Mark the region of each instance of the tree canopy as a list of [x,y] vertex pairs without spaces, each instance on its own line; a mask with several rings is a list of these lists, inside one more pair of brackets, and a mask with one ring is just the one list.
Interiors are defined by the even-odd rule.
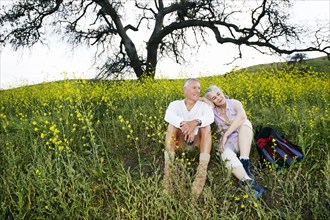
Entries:
[[[108,57],[100,70],[98,77],[117,76],[133,70],[137,78],[147,77],[154,77],[158,61],[162,57],[172,57],[179,63],[185,62],[185,48],[197,48],[208,43],[208,36],[212,35],[219,44],[232,44],[237,45],[237,58],[242,58],[241,45],[251,47],[264,54],[267,47],[267,53],[287,54],[317,51],[326,54],[330,59],[330,44],[328,23],[313,31],[313,37],[306,42],[307,29],[291,23],[287,8],[291,5],[290,0],[261,0],[251,1],[205,0],[144,0],[140,1],[110,0],[21,0],[9,5],[4,5],[0,13],[0,24],[2,28],[0,35],[0,45],[10,44],[16,49],[23,47],[30,47],[39,42],[43,43],[48,30],[54,30],[62,35],[73,45],[87,44],[98,48],[97,57]],[[142,32],[144,47],[135,44],[135,37],[137,32]],[[298,47],[296,42],[302,42]]]

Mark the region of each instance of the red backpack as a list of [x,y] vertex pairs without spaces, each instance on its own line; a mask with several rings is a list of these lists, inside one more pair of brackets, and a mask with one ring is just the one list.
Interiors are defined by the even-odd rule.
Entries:
[[278,169],[284,167],[289,167],[293,161],[300,160],[303,158],[303,153],[300,148],[300,147],[294,144],[282,137],[272,128],[268,127],[264,127],[256,133],[255,137],[256,145],[258,152],[260,156],[260,163],[263,165],[268,162],[274,165]]

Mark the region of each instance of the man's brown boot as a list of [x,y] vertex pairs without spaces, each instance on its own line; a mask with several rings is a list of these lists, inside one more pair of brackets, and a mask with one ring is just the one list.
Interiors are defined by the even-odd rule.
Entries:
[[200,195],[201,195],[206,181],[207,175],[207,171],[208,165],[210,158],[210,154],[205,153],[201,153],[200,155],[200,159],[199,164],[197,168],[197,172],[193,183],[192,186],[192,192],[197,199]]
[[166,150],[164,153],[165,160],[164,167],[164,173],[163,186],[165,191],[169,192],[172,188],[172,183],[171,179],[172,173],[172,162],[174,159],[175,153],[173,152],[169,152],[169,154]]

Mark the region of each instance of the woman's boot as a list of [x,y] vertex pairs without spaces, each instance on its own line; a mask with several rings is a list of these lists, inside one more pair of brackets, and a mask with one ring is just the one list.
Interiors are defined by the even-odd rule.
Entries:
[[241,162],[246,172],[251,179],[254,180],[254,176],[251,171],[250,168],[250,160],[248,159],[240,159]]
[[251,179],[249,179],[241,181],[241,183],[243,186],[247,186],[254,191],[255,195],[257,199],[264,193],[264,188],[260,187],[255,181]]

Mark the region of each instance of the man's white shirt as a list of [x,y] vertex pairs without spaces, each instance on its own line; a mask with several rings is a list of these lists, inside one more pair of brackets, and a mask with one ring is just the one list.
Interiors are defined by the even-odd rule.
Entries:
[[209,105],[204,102],[198,100],[190,111],[188,111],[184,102],[184,100],[177,100],[170,103],[166,111],[165,118],[164,118],[166,122],[173,125],[178,128],[180,128],[180,123],[184,121],[191,121],[197,119],[201,120],[202,124],[199,126],[195,128],[195,134],[199,133],[198,132],[198,128],[200,127],[204,127],[213,123],[214,119],[214,114],[212,109]]

